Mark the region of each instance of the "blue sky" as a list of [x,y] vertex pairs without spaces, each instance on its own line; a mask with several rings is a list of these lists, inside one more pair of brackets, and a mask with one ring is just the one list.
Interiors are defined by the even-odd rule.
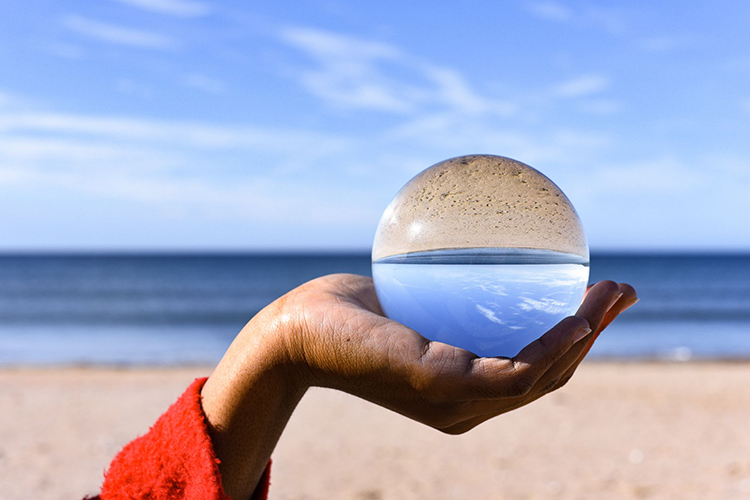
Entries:
[[368,249],[381,213],[400,186],[423,168],[449,157],[475,153],[499,154],[521,160],[544,172],[568,194],[581,215],[592,249],[750,249],[750,3],[742,1],[712,2],[433,2],[268,2],[157,0],[37,1],[5,0],[0,11],[0,250],[111,249],[257,250],[262,249]]

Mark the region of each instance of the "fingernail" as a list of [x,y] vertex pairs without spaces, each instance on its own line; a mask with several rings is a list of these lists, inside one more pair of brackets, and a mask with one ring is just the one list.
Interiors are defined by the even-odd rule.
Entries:
[[620,293],[615,296],[614,297],[610,304],[608,308],[609,310],[623,295],[623,293]]
[[587,336],[592,332],[592,329],[585,327],[586,328],[579,329],[575,334],[573,343],[576,343]]
[[634,301],[623,310],[626,310],[632,307],[638,303],[642,299],[638,298]]

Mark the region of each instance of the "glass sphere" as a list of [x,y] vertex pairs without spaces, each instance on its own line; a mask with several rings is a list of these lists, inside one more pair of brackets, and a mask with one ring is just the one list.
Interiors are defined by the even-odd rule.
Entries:
[[386,316],[415,330],[430,340],[443,342],[466,349],[480,356],[513,356],[565,317],[574,314],[582,300],[588,280],[589,251],[581,222],[571,202],[551,180],[530,166],[508,158],[489,155],[472,155],[449,159],[426,169],[408,182],[398,193],[386,209],[378,226],[372,250],[372,272],[378,298]]

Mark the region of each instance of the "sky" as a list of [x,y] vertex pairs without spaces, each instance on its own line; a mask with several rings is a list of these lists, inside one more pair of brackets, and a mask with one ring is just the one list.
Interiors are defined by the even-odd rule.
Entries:
[[750,250],[750,3],[743,1],[609,1],[410,2],[133,0],[47,1],[4,0],[0,5],[0,251],[111,250],[368,250],[381,214],[400,187],[421,170],[440,161],[465,154],[497,154],[525,162],[547,175],[568,195],[580,215],[592,250]]

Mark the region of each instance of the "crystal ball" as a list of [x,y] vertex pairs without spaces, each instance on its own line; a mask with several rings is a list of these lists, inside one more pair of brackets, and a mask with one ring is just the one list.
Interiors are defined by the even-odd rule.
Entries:
[[384,212],[377,229],[372,251],[372,274],[378,298],[386,316],[411,328],[430,340],[444,342],[470,351],[480,356],[512,357],[564,318],[575,313],[583,298],[589,275],[589,250],[580,219],[568,198],[551,180],[530,166],[505,157],[489,155],[469,155],[450,159],[427,168],[412,179],[400,190]]

